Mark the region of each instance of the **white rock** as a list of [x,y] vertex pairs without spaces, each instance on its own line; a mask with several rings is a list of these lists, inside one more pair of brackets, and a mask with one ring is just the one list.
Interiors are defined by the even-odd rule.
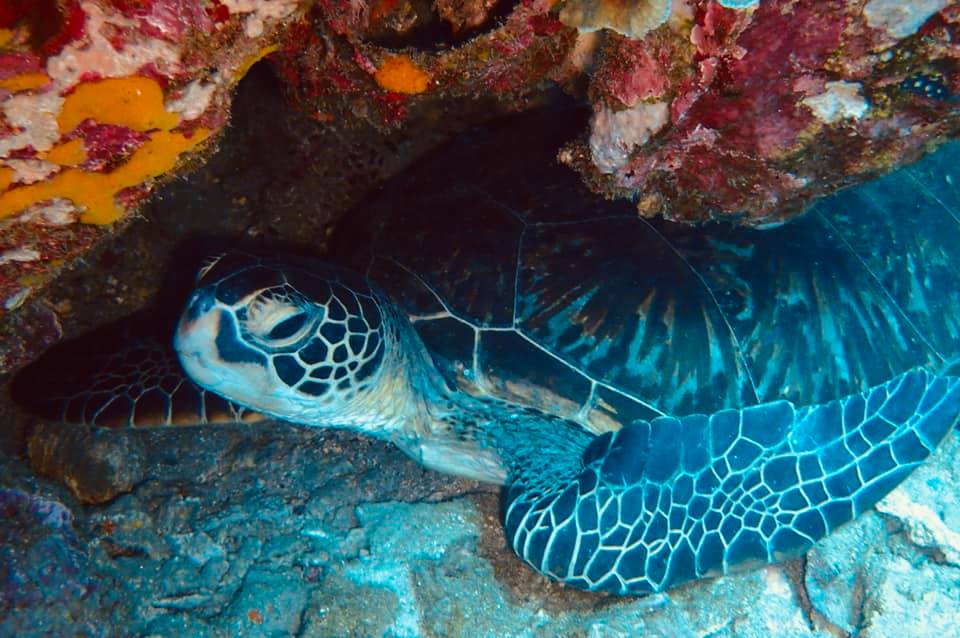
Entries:
[[898,518],[907,528],[911,541],[919,546],[932,549],[937,549],[943,554],[946,561],[960,567],[960,533],[948,528],[940,517],[927,505],[915,502],[906,490],[896,490],[877,504],[876,508],[879,512]]
[[1,265],[13,262],[27,262],[34,261],[40,258],[40,253],[33,249],[27,248],[15,248],[0,253],[0,265]]
[[625,110],[615,111],[602,107],[591,120],[591,132],[589,142],[594,164],[602,173],[611,174],[626,165],[634,149],[645,143],[667,124],[669,117],[669,108],[667,102],[642,103]]
[[862,85],[854,82],[835,81],[826,83],[826,90],[822,93],[804,98],[801,102],[811,109],[816,117],[824,122],[832,124],[845,119],[860,119],[869,109],[868,103],[862,94]]
[[908,3],[901,0],[870,0],[864,8],[863,13],[869,26],[875,28],[884,30],[891,36],[897,39],[903,38],[913,34],[933,15],[949,4],[949,0],[912,0]]

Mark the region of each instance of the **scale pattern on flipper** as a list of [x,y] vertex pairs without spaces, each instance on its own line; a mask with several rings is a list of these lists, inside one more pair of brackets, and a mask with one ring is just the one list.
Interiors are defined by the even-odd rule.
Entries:
[[934,450],[960,414],[960,380],[914,369],[856,395],[800,409],[783,400],[739,410],[724,410],[709,416],[664,417],[635,423],[617,432],[600,436],[584,451],[582,472],[556,488],[518,482],[509,491],[505,525],[512,547],[533,567],[561,581],[582,588],[619,594],[638,594],[661,591],[688,580],[723,573],[737,567],[777,561],[802,552],[831,531],[876,504]]
[[131,341],[126,348],[115,352],[99,350],[93,345],[81,351],[74,350],[53,356],[49,362],[42,358],[37,369],[28,368],[15,380],[12,392],[19,403],[38,416],[74,425],[109,428],[174,426],[213,423],[252,422],[263,420],[262,416],[200,387],[186,377],[169,346],[151,337],[140,337]]

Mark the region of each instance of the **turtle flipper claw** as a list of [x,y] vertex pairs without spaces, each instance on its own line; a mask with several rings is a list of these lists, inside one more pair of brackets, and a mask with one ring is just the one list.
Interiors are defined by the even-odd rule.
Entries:
[[871,507],[933,451],[960,415],[960,380],[914,369],[861,393],[820,405],[798,408],[785,401],[703,415],[642,421],[596,439],[584,453],[584,470],[567,484],[548,490],[511,486],[506,515],[507,536],[520,556],[543,573],[577,587],[619,594],[638,594],[661,591],[685,581],[759,563],[773,562],[798,554],[842,524]]

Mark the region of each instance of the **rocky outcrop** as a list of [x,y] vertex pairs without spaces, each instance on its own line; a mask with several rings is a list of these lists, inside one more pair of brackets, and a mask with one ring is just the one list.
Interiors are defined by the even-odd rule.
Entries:
[[[371,135],[392,136],[390,144],[442,138],[468,124],[544,102],[558,86],[593,108],[589,130],[561,154],[599,194],[636,201],[640,213],[693,222],[720,217],[759,226],[779,223],[801,212],[814,198],[917,159],[960,129],[959,11],[955,3],[841,2],[718,2],[714,0],[608,3],[585,0],[510,2],[441,2],[249,0],[180,1],[42,0],[11,4],[0,13],[0,295],[4,313],[16,309],[78,255],[100,242],[108,225],[136,210],[158,182],[208,156],[227,120],[234,85],[258,58],[270,57],[299,108],[323,126],[359,143]],[[349,172],[350,156],[340,163]]]
[[83,633],[90,636],[141,635],[538,636],[596,635],[601,636],[890,636],[909,626],[911,636],[949,636],[960,615],[955,540],[960,532],[958,478],[960,441],[954,434],[937,455],[871,512],[836,532],[802,559],[783,565],[690,584],[663,595],[638,599],[616,599],[563,589],[537,576],[510,553],[501,530],[497,494],[423,470],[393,448],[346,435],[272,425],[139,433],[150,478],[111,503],[84,510],[56,489],[28,477],[9,460],[4,461],[0,500],[6,514],[2,523],[0,630],[18,636]]

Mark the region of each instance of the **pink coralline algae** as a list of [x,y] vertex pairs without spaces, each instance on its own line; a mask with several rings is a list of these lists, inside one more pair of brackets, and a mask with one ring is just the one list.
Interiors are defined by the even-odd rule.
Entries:
[[85,170],[98,171],[122,163],[149,138],[147,134],[124,127],[108,124],[100,124],[91,119],[86,119],[70,135],[70,139],[82,139],[86,153],[86,159],[81,165]]
[[[524,108],[544,87],[558,83],[590,103],[595,111],[585,137],[566,148],[560,158],[580,171],[589,185],[604,196],[633,199],[643,215],[662,215],[689,223],[720,217],[759,226],[779,223],[801,212],[815,198],[916,159],[958,132],[958,101],[935,97],[955,95],[959,80],[957,36],[958,4],[931,0],[909,5],[882,0],[854,2],[738,2],[696,1],[607,3],[587,0],[547,3],[530,0],[518,3],[504,22],[454,48],[408,47],[398,54],[377,44],[399,3],[383,1],[358,14],[350,4],[321,4],[304,45],[287,46],[280,55],[286,76],[305,108],[338,120],[348,112],[386,130],[422,121],[424,112],[437,118],[464,111],[464,101],[491,100],[501,112]],[[927,93],[905,87],[905,79],[923,77]],[[587,95],[579,94],[577,77],[588,77]]]
[[256,59],[270,58],[298,107],[327,126],[353,131],[360,124],[381,134],[435,134],[542,103],[557,86],[594,109],[587,131],[559,153],[598,194],[635,201],[640,215],[659,215],[691,223],[720,218],[755,227],[780,223],[801,212],[815,198],[917,159],[960,131],[960,4],[943,0],[902,1],[567,0],[462,0],[438,3],[417,0],[12,0],[0,4],[0,314],[18,307],[63,265],[106,234],[100,225],[127,217],[162,179],[209,150],[227,121],[234,86]]
[[[640,142],[609,129],[610,114],[638,108],[630,100],[642,71],[611,73],[607,69],[620,63],[637,43],[612,35],[606,46],[618,52],[593,75],[591,90],[595,112],[589,144],[577,143],[566,150],[563,157],[582,171],[594,188],[610,196],[634,198],[642,213],[689,221],[728,217],[749,225],[777,224],[802,211],[812,199],[916,159],[960,131],[960,104],[949,98],[960,84],[960,10],[956,4],[921,2],[911,9],[874,0],[867,2],[760,2],[755,10],[726,9],[713,2],[690,3],[691,20],[653,32],[644,42],[649,47],[670,43],[669,88],[658,95],[649,91],[645,102],[669,105],[669,122],[647,117],[637,123],[650,131]],[[918,76],[940,89],[927,91],[911,90],[904,81]],[[650,68],[664,63],[650,55],[642,66]],[[682,33],[691,46],[684,51]],[[607,147],[598,147],[597,140],[607,140]],[[623,160],[610,164],[613,155]]]

